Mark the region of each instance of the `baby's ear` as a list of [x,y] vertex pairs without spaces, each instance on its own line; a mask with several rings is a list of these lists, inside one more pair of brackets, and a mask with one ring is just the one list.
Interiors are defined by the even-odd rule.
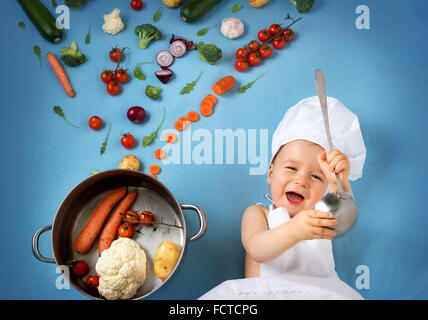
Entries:
[[267,177],[267,182],[270,186],[271,182],[271,177],[273,169],[273,163],[271,163],[268,170]]

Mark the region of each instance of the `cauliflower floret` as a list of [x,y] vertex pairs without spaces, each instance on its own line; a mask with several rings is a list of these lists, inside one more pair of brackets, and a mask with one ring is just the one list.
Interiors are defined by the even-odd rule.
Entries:
[[103,31],[114,35],[115,35],[121,31],[124,27],[124,24],[121,19],[119,15],[121,11],[117,8],[116,8],[109,14],[104,14],[104,22],[105,22],[102,27]]
[[220,31],[226,37],[230,39],[234,39],[239,37],[243,35],[244,31],[244,25],[242,21],[236,18],[227,18],[223,20]]
[[134,296],[139,288],[143,285],[147,277],[146,270],[146,254],[135,241],[129,238],[120,238],[112,242],[111,247],[103,251],[96,264],[95,268],[98,275],[100,276],[98,290],[102,296],[109,300],[128,299]]

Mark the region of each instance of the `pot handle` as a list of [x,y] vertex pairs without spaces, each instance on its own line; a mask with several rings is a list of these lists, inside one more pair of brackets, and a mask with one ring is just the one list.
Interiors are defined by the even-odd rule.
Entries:
[[199,238],[205,233],[207,226],[206,216],[203,210],[200,208],[196,206],[188,204],[182,204],[180,206],[182,210],[191,210],[195,211],[198,215],[200,223],[200,227],[198,232],[194,235],[186,239],[186,244],[193,241],[198,239]]
[[48,225],[38,230],[34,235],[32,239],[32,248],[34,256],[39,260],[43,262],[52,263],[56,263],[55,259],[47,258],[41,255],[39,249],[38,244],[40,235],[45,232],[51,229],[52,229],[52,225]]

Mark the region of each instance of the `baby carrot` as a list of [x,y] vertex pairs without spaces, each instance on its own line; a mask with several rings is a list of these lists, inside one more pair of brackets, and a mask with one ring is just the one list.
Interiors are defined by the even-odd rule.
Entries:
[[212,87],[213,92],[217,95],[221,95],[226,92],[230,90],[235,84],[235,78],[232,76],[227,76],[217,81]]
[[75,94],[70,83],[66,73],[58,59],[53,53],[49,52],[47,54],[47,59],[50,65],[61,84],[69,97],[74,97]]
[[170,143],[174,143],[177,139],[177,137],[175,133],[169,133],[167,134],[166,134],[165,138],[166,142]]
[[190,111],[187,116],[187,117],[191,122],[195,122],[199,120],[199,114],[195,111]]
[[157,165],[151,165],[149,169],[150,173],[154,175],[155,175],[159,174],[160,170],[160,167]]
[[161,149],[157,149],[155,152],[155,157],[160,160],[164,159],[166,157],[166,153],[165,151]]

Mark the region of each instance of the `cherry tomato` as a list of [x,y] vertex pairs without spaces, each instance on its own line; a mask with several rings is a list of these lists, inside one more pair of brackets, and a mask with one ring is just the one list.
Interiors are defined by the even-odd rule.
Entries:
[[277,38],[276,36],[272,42],[273,47],[277,49],[280,49],[284,47],[286,42],[283,37],[279,36]]
[[117,95],[120,91],[120,85],[115,81],[111,81],[107,83],[106,89],[109,94],[115,96],[113,95]]
[[139,215],[134,211],[133,210],[129,210],[125,213],[124,217],[126,220],[130,220],[133,222],[127,221],[125,222],[132,225],[135,224],[138,220]]
[[134,136],[128,133],[124,133],[126,134],[122,134],[121,142],[122,146],[123,146],[128,149],[132,148],[134,146],[135,140]]
[[250,65],[255,66],[259,64],[260,64],[261,60],[261,58],[257,53],[253,52],[248,55],[248,62]]
[[98,116],[92,116],[89,120],[89,125],[93,130],[97,130],[101,128],[102,124],[102,119]]
[[114,72],[110,70],[104,70],[101,74],[101,80],[105,83],[107,83],[114,80]]
[[117,82],[123,83],[127,81],[128,79],[128,75],[127,70],[122,69],[118,69],[115,73],[115,78]]
[[249,42],[248,46],[248,50],[251,51],[258,49],[260,45],[258,41],[254,40],[253,40]]
[[247,55],[248,54],[248,50],[244,48],[239,48],[236,52],[235,56],[236,56],[237,59],[244,59]]
[[73,263],[72,267],[72,271],[77,277],[81,278],[85,276],[89,273],[89,268],[86,262],[82,260],[80,260]]
[[87,287],[91,290],[95,290],[94,291],[98,288],[99,284],[99,276],[95,275],[89,275],[86,279],[85,283]]
[[260,56],[265,59],[271,56],[272,52],[272,48],[271,47],[267,45],[264,45],[260,47],[258,51]]
[[281,30],[281,26],[278,24],[272,24],[269,28],[269,33],[270,35],[274,35],[278,34]]
[[113,47],[109,53],[110,60],[117,63],[121,61],[123,54],[123,52],[125,49],[126,48],[120,49],[116,47],[114,49]]
[[142,224],[147,226],[154,225],[151,223],[149,223],[154,221],[154,217],[152,213],[153,212],[147,211],[143,211],[139,217],[138,220],[144,223]]
[[292,29],[287,29],[289,28],[285,29],[284,34],[283,32],[284,38],[287,42],[292,41],[294,37],[294,33]]
[[143,2],[140,0],[132,0],[130,4],[133,9],[138,11],[142,9],[143,5]]
[[132,237],[134,233],[134,229],[133,229],[132,225],[126,222],[123,222],[118,229],[118,235],[121,237],[131,238]]
[[238,59],[235,63],[235,69],[240,72],[241,72],[245,71],[248,67],[248,63],[242,59]]
[[268,30],[264,29],[263,29],[259,31],[258,35],[258,39],[262,42],[264,43],[265,42],[269,39],[271,35],[270,34]]

